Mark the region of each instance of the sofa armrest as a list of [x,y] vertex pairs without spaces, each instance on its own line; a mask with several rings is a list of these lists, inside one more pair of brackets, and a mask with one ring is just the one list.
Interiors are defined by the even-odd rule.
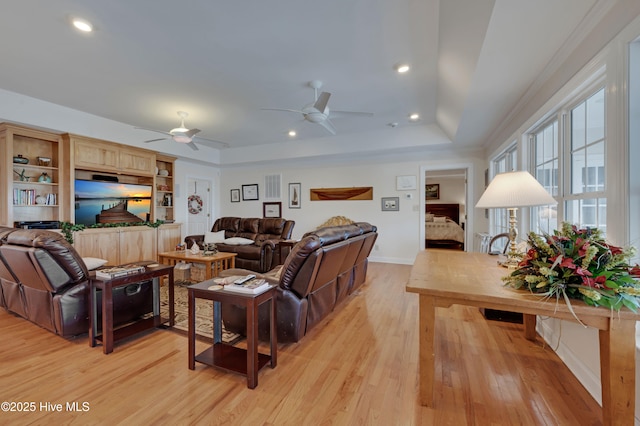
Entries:
[[200,235],[190,235],[185,237],[184,241],[186,245],[187,250],[188,249],[192,247],[194,243],[197,243],[198,245],[201,249],[203,248],[204,240],[204,234]]

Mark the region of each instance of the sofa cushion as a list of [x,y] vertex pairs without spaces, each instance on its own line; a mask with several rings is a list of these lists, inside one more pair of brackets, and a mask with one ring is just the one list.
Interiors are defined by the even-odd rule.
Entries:
[[225,239],[225,230],[220,230],[222,231],[214,232],[205,232],[204,241],[205,244],[213,244],[223,242]]
[[255,241],[251,239],[240,237],[231,237],[233,238],[228,238],[221,242],[225,243],[223,244],[234,245],[247,245],[254,244]]

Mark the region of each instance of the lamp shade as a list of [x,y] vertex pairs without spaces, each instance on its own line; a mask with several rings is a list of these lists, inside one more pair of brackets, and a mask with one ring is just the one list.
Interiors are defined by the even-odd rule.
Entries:
[[557,204],[557,202],[529,172],[525,171],[514,171],[499,174],[494,177],[477,203],[475,208],[510,208]]

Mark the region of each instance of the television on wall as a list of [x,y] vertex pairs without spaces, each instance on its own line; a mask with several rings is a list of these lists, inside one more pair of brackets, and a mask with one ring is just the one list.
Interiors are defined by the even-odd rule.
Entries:
[[100,223],[127,223],[148,221],[150,217],[152,197],[152,185],[132,184],[91,180],[75,179],[75,223],[88,226]]

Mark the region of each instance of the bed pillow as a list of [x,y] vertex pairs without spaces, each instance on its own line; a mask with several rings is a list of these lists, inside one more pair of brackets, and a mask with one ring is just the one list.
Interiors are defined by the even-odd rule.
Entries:
[[434,214],[430,213],[426,213],[425,217],[425,221],[428,222],[433,222],[434,220]]
[[222,231],[214,232],[205,232],[204,243],[207,244],[211,244],[220,243],[224,241],[225,239],[225,230],[220,230]]
[[230,245],[246,245],[255,244],[254,240],[249,239],[240,237],[231,237],[233,238],[228,238],[223,241],[223,243]]
[[446,223],[446,217],[442,216],[438,216],[433,218],[433,221],[437,223]]
[[98,258],[90,257],[83,257],[82,259],[86,266],[88,270],[93,270],[100,267],[104,265],[109,261],[107,260]]

